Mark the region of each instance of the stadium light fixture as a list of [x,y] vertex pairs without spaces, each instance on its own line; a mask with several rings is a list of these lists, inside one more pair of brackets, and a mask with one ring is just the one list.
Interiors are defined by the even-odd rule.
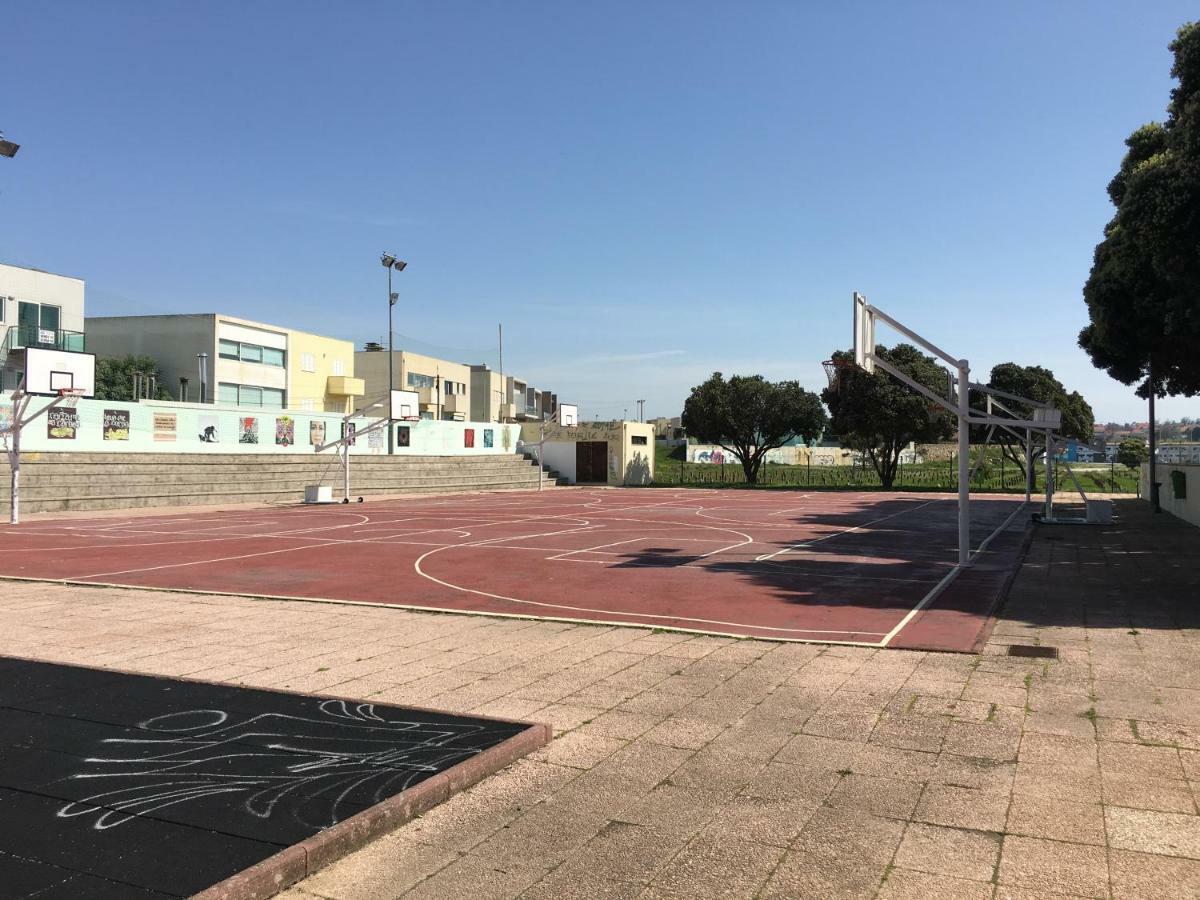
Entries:
[[[393,340],[394,336],[393,321],[393,309],[398,299],[398,293],[392,291],[392,271],[403,271],[407,265],[405,261],[397,259],[393,254],[383,252],[380,257],[381,263],[388,271],[388,291],[389,313],[388,342],[388,363],[389,397],[390,403],[390,393],[394,388],[394,377],[393,373],[394,361]],[[388,452],[390,456],[394,449],[394,429],[392,424],[389,420],[388,427]]]

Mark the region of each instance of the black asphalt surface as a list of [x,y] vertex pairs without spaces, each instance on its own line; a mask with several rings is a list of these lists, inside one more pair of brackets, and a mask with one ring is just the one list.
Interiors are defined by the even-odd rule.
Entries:
[[133,900],[191,895],[521,732],[527,726],[386,706],[181,681],[0,657],[0,896],[7,898],[76,898]]

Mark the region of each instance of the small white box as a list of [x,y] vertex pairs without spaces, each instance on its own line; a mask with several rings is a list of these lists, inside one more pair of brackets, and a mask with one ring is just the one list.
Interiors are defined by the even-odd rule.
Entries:
[[332,487],[327,485],[306,485],[304,491],[304,501],[306,504],[327,503],[333,503],[332,491]]
[[1110,500],[1099,499],[1099,500],[1086,500],[1086,522],[1090,524],[1109,525],[1113,524],[1113,506]]

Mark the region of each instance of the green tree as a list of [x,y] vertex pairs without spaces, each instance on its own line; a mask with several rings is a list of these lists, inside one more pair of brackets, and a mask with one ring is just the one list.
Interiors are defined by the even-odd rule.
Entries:
[[[884,489],[890,489],[894,483],[902,451],[912,442],[930,443],[945,440],[955,432],[955,422],[946,410],[880,368],[871,373],[852,365],[853,353],[839,350],[832,358],[842,365],[837,383],[825,389],[821,396],[831,413],[831,428],[839,437],[843,446],[863,453],[878,474]],[[876,355],[936,393],[945,396],[948,388],[946,371],[934,358],[923,354],[914,346],[902,342],[890,349],[881,345],[876,347]]]
[[[992,367],[988,385],[1008,393],[1023,396],[1035,401],[1052,404],[1062,412],[1062,424],[1059,433],[1065,437],[1087,443],[1093,440],[1095,420],[1092,408],[1077,391],[1068,392],[1052,371],[1040,366],[1023,366],[1009,361]],[[1015,463],[1020,471],[1028,478],[1024,468],[1024,452],[1022,440],[1001,428],[996,428],[992,433],[992,442],[998,444],[1005,455]],[[1027,404],[1001,399],[1005,406],[1020,418],[1032,418],[1033,407]],[[977,426],[972,436],[975,441],[983,442],[989,428]],[[1045,456],[1045,446],[1034,446],[1033,457],[1035,463]],[[986,407],[982,398],[972,397],[972,406],[979,411]]]
[[1124,384],[1137,384],[1140,396],[1193,395],[1200,392],[1200,276],[1200,118],[1200,22],[1182,26],[1170,46],[1175,58],[1170,74],[1179,82],[1172,92],[1165,123],[1152,123],[1139,128],[1125,141],[1128,151],[1107,190],[1116,211],[1095,251],[1093,266],[1083,292],[1091,319],[1078,338],[1096,366]]
[[817,440],[827,424],[827,417],[818,397],[794,381],[769,382],[761,376],[732,376],[727,380],[717,371],[704,383],[693,388],[684,405],[682,424],[690,438],[706,443],[718,444],[739,459],[749,483],[757,483],[759,471],[768,451],[777,448],[798,437],[806,441]]
[[1141,464],[1149,459],[1149,452],[1146,442],[1140,439],[1132,438],[1119,442],[1116,460],[1131,469],[1137,469]]
[[163,384],[158,364],[152,357],[127,355],[119,357],[102,357],[97,359],[95,374],[95,398],[102,400],[133,402],[133,373],[138,372],[155,376],[157,380],[157,388],[153,399],[166,400],[172,399],[167,387]]

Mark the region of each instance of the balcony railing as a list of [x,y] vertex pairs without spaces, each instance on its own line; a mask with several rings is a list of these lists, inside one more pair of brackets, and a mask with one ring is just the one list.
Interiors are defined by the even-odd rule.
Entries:
[[85,333],[55,329],[48,329],[27,325],[16,325],[8,328],[4,343],[5,349],[9,351],[30,347],[41,349],[50,349],[75,352],[83,352],[85,348]]

